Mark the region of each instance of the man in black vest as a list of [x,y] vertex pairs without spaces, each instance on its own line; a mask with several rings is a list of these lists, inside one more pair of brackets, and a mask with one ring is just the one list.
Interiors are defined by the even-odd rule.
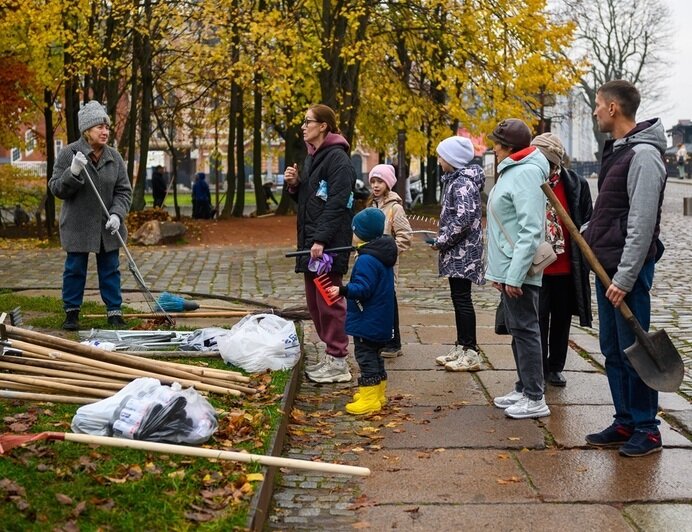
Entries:
[[658,405],[658,393],[643,383],[623,351],[635,342],[634,333],[617,308],[624,300],[645,330],[650,326],[650,290],[653,281],[662,203],[666,179],[666,173],[663,156],[667,144],[664,128],[658,118],[637,123],[635,119],[641,96],[635,86],[623,79],[604,83],[598,90],[594,115],[601,131],[611,134],[612,138],[605,143],[598,183],[598,195],[590,221],[584,236],[613,282],[606,287],[596,278],[596,290],[598,305],[600,346],[606,360],[606,371],[615,408],[614,422],[610,427],[586,437],[587,444],[602,447],[619,447],[620,454],[626,456],[643,456],[661,450],[662,444],[656,416]]

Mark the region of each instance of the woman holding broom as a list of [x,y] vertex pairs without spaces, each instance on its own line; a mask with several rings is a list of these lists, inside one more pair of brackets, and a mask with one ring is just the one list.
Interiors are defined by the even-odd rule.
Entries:
[[[63,275],[62,297],[66,318],[62,326],[64,330],[79,330],[78,317],[83,300],[89,253],[95,253],[101,298],[106,306],[109,325],[124,326],[121,309],[122,302],[119,263],[119,252],[120,242],[114,232],[119,232],[124,242],[128,234],[123,223],[130,207],[132,191],[124,162],[118,151],[107,145],[110,135],[110,119],[102,105],[96,101],[89,101],[78,113],[78,122],[81,138],[61,150],[58,155],[52,176],[48,184],[52,193],[63,201],[60,216],[60,232],[61,244],[67,253]],[[87,173],[95,180],[94,184],[110,214],[107,218],[88,181]]]
[[[325,248],[350,246],[353,238],[351,226],[353,214],[352,208],[356,175],[349,156],[349,144],[339,132],[334,111],[326,105],[318,104],[310,107],[306,113],[302,128],[308,154],[300,174],[296,164],[286,168],[284,176],[288,192],[298,204],[297,229],[297,246],[299,250],[310,250],[310,256],[297,257],[295,272],[304,274],[307,305],[318,336],[326,345],[326,354],[314,365],[306,367],[306,375],[312,382],[325,383],[349,382],[352,377],[346,360],[348,344],[348,338],[345,331],[346,305],[343,297],[329,306],[313,284],[317,274],[315,264],[328,264],[330,260],[322,261]],[[335,254],[328,275],[332,285],[341,286],[343,275],[347,272],[349,257],[347,253]]]

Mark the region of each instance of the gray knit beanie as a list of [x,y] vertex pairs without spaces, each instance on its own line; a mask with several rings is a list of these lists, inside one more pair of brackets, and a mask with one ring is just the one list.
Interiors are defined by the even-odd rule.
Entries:
[[80,134],[82,134],[87,130],[97,125],[104,124],[110,125],[111,123],[110,119],[103,106],[98,101],[93,100],[86,103],[78,112],[78,122]]

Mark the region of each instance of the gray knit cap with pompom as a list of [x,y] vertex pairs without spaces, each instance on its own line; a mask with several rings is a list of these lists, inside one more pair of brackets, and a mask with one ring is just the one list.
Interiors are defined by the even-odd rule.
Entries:
[[105,109],[98,101],[93,100],[86,103],[78,112],[78,122],[80,134],[82,134],[87,130],[97,125],[104,124],[110,125],[111,123],[110,119]]

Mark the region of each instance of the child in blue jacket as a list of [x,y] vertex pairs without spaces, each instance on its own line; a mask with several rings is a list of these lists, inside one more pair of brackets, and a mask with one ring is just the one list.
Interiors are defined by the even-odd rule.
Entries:
[[330,297],[345,296],[347,300],[346,334],[353,336],[355,357],[360,369],[359,390],[354,396],[354,400],[346,405],[346,411],[351,414],[362,415],[379,411],[386,402],[386,386],[387,376],[380,352],[392,338],[392,332],[394,316],[394,276],[393,267],[397,261],[398,251],[395,240],[390,236],[383,236],[386,215],[378,208],[367,208],[360,212],[353,218],[352,229],[357,241],[357,256],[348,285],[339,287],[335,286],[328,288]]

